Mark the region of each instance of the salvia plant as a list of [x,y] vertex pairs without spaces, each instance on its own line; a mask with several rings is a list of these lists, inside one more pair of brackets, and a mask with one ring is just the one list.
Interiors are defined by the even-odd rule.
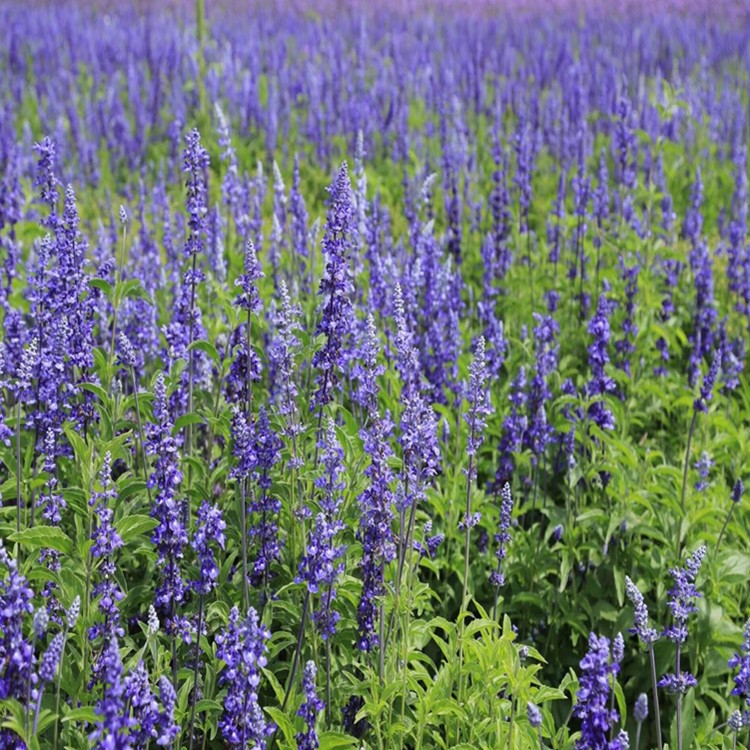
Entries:
[[627,750],[743,750],[750,744],[750,521],[745,493],[750,453],[748,162],[750,13],[740,0],[606,3],[582,0],[316,2],[35,3],[7,0],[0,13],[0,750]]

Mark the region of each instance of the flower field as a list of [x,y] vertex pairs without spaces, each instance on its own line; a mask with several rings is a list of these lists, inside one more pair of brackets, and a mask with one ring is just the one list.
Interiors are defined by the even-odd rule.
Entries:
[[0,749],[343,750],[734,750],[750,743],[750,513],[743,483],[750,478],[748,135],[750,131],[750,15],[741,2],[626,3],[609,13],[595,2],[484,2],[153,3],[22,3],[11,0],[0,11]]

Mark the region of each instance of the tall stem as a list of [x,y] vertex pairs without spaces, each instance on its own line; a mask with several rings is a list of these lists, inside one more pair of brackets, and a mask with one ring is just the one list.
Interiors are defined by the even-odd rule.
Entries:
[[719,535],[716,546],[714,550],[714,559],[718,553],[723,536],[727,528],[729,522],[732,516],[734,510],[735,504],[733,503],[725,518],[725,520]]
[[16,515],[16,522],[17,532],[20,532],[21,528],[22,499],[21,494],[21,473],[22,469],[21,464],[21,403],[19,399],[17,406],[16,443],[16,459],[17,463],[16,470],[16,504],[17,508]]
[[204,597],[202,592],[199,597],[199,604],[195,655],[194,666],[194,678],[193,689],[191,699],[191,716],[189,728],[189,750],[193,750],[194,738],[194,728],[195,724],[199,674],[200,656],[200,642],[203,622]]
[[326,721],[328,726],[331,727],[332,697],[331,663],[331,653],[330,636],[325,640],[326,662]]
[[140,412],[137,381],[135,373],[135,368],[131,366],[131,376],[134,394],[134,399],[138,432],[138,436],[141,458],[143,465],[144,475],[149,503],[151,506],[152,502],[151,490],[148,484],[148,472],[144,444],[144,436]]
[[385,605],[384,600],[380,602],[379,611],[379,677],[381,688],[384,684],[384,672],[385,650]]
[[[59,722],[61,691],[61,675],[62,677],[65,648],[69,631],[66,624],[64,632],[63,641],[56,681],[55,713],[56,717],[54,725],[54,729],[53,750],[58,750],[58,740],[60,721]],[[83,678],[85,682],[86,675],[84,670]]]
[[661,727],[660,710],[657,685],[657,681],[655,659],[653,644],[649,644],[649,652],[651,673],[654,711],[654,717],[657,740],[657,746],[658,750],[662,750],[663,746],[662,740]]
[[113,314],[112,331],[110,343],[110,366],[114,363],[115,344],[117,329],[118,317],[120,301],[117,295],[117,286],[120,280],[121,274],[121,270],[124,266],[126,233],[126,225],[123,225],[123,230],[121,247],[120,262],[115,269],[115,296],[113,306]]
[[[464,564],[461,608],[460,612],[459,657],[458,692],[458,704],[461,706],[463,678],[462,674],[464,645],[465,616],[467,608],[470,543],[470,535],[471,525],[470,521],[471,511],[471,498],[473,463],[474,454],[469,455],[469,464],[467,476],[466,499],[466,514],[464,519],[465,531],[465,541]],[[472,428],[469,444],[473,444],[474,438],[474,429]]]
[[684,514],[688,471],[692,440],[697,420],[697,410],[694,409],[689,429],[685,457],[683,471],[683,475],[680,500],[680,506]]
[[[678,689],[677,696],[676,729],[677,733],[677,750],[683,750],[682,723],[682,693]],[[676,670],[675,675],[679,686],[680,672],[680,668],[681,644],[678,642],[676,650]]]
[[681,546],[681,530],[685,512],[685,501],[690,457],[692,441],[697,419],[698,411],[694,408],[689,428],[683,470],[683,474],[680,501],[681,517],[678,523],[676,545],[676,555],[679,559]]
[[241,507],[240,511],[241,523],[241,533],[242,537],[241,546],[242,548],[243,598],[244,611],[246,612],[249,606],[248,571],[247,531],[247,511],[246,488],[247,479],[240,480],[240,493]]
[[309,590],[306,590],[304,599],[299,631],[292,664],[284,697],[281,708],[283,712],[285,710],[289,699],[299,663],[303,641],[308,609],[310,601],[310,595]]

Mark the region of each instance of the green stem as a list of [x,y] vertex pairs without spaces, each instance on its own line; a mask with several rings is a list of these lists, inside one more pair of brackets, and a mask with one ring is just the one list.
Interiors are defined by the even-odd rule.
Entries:
[[729,522],[732,516],[734,510],[735,504],[733,503],[729,510],[727,514],[715,547],[714,552],[714,560],[718,553],[720,545]]
[[200,643],[203,620],[204,598],[203,594],[199,595],[199,605],[197,625],[196,647],[194,665],[194,681],[191,699],[191,716],[189,728],[189,750],[193,750],[194,738],[194,729],[195,723],[198,688],[200,657]]
[[16,529],[20,534],[21,528],[22,500],[21,495],[21,473],[22,469],[21,464],[21,404],[20,400],[17,404],[16,446],[16,459],[17,463],[16,470],[16,504],[17,508],[16,515]]
[[152,502],[151,490],[148,484],[148,471],[144,445],[144,436],[140,411],[138,395],[138,389],[135,368],[131,366],[131,375],[134,394],[134,399],[138,432],[138,436],[141,458],[143,465],[144,475],[149,503],[151,506]]
[[[58,750],[58,741],[60,721],[59,722],[61,694],[61,679],[63,668],[65,650],[69,629],[66,627],[64,631],[63,644],[57,673],[56,686],[55,711],[56,718],[54,725],[54,731],[53,746],[54,750]],[[83,677],[85,682],[86,675],[84,671]],[[36,734],[36,719],[35,726],[34,734]]]
[[662,750],[663,748],[661,729],[660,709],[659,702],[657,685],[656,668],[653,644],[649,644],[649,650],[652,686],[654,709],[654,717],[657,740],[657,746],[658,750]]
[[683,474],[680,501],[681,517],[678,523],[676,546],[676,557],[680,557],[682,523],[684,519],[685,511],[685,504],[689,465],[692,441],[697,419],[698,411],[694,408],[689,428],[683,470]]

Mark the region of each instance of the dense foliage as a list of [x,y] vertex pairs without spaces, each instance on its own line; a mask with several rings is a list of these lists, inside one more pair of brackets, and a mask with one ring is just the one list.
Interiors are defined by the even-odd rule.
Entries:
[[750,559],[745,464],[750,456],[750,387],[745,366],[750,320],[747,151],[750,26],[691,15],[526,16],[521,20],[468,9],[403,15],[382,8],[301,14],[278,7],[198,9],[3,5],[0,22],[0,748],[546,748],[586,750],[747,747],[750,728]]

